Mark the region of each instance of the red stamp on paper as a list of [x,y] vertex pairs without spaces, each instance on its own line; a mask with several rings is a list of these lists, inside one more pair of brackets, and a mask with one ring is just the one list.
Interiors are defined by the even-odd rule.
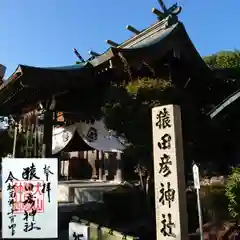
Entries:
[[38,180],[34,181],[13,181],[14,188],[15,194],[13,207],[14,213],[20,213],[31,212],[34,210],[38,213],[43,213],[44,211],[44,198],[43,187],[44,181]]

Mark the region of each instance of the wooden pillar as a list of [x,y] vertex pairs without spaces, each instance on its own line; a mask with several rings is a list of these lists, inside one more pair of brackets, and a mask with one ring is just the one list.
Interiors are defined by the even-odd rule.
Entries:
[[47,110],[44,114],[44,125],[43,138],[43,142],[42,157],[51,158],[52,156],[52,137],[53,119],[53,111]]
[[109,170],[109,157],[108,153],[103,152],[105,153],[103,153],[103,158],[102,158],[104,166],[103,168],[104,168],[103,180],[105,181],[108,180]]
[[122,182],[123,181],[122,174],[122,164],[121,157],[122,153],[121,152],[117,152],[116,155],[116,164],[117,168],[116,169],[116,173],[115,180],[118,181]]
[[98,164],[99,162],[98,166],[99,166],[98,172],[99,180],[103,180],[103,170],[104,172],[103,166],[104,156],[104,152],[102,151],[98,151]]
[[92,177],[91,178],[96,180],[97,178],[97,172],[96,163],[98,151],[96,150],[94,150],[92,157]]

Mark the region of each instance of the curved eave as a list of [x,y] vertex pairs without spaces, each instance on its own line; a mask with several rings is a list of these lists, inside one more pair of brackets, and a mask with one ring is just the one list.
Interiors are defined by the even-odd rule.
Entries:
[[89,62],[94,66],[98,66],[105,62],[110,60],[115,57],[119,56],[119,52],[120,53],[129,60],[145,59],[150,57],[154,59],[154,57],[159,58],[166,53],[169,49],[171,41],[166,47],[167,41],[171,40],[171,36],[175,34],[181,27],[181,23],[176,23],[167,28],[164,26],[160,25],[161,27],[147,36],[143,37],[134,37],[139,40],[131,43],[132,44],[126,45],[124,44],[114,48],[114,47],[109,48],[107,51],[100,56],[96,57]]
[[[212,73],[202,58],[199,54],[187,33],[184,26],[181,22],[177,22],[173,24],[166,28],[166,22],[160,22],[151,27],[151,30],[148,29],[116,48],[111,48],[101,56],[101,59],[108,60],[118,55],[121,53],[128,61],[131,65],[131,61],[135,62],[145,60],[152,62],[162,57],[170,51],[172,51],[177,54],[179,53],[181,55],[179,57],[184,59],[188,63],[190,72],[192,76],[199,78],[199,74],[212,77]],[[91,64],[95,65],[99,64],[99,57],[95,57],[91,62]]]
[[[5,83],[0,86],[0,115],[5,115],[10,113],[11,108],[12,104],[16,104],[24,95],[25,97],[37,89],[43,90],[46,89],[52,91],[52,95],[58,91],[58,86],[63,86],[70,85],[74,83],[84,84],[87,80],[87,77],[83,78],[88,74],[92,75],[91,74],[91,70],[93,67],[89,62],[70,66],[42,68],[22,65],[19,65],[16,70],[8,79]],[[39,98],[35,100],[40,100]]]
[[181,29],[179,32],[178,37],[183,40],[180,43],[176,37],[174,40],[174,44],[177,49],[179,49],[182,55],[188,64],[189,66],[189,72],[191,72],[191,75],[201,82],[205,80],[208,81],[208,77],[212,78],[212,73],[210,69],[206,64],[202,57],[201,57],[193,43],[190,38],[183,24],[181,24]]
[[[110,67],[110,60],[115,58],[119,58],[119,52],[127,59],[128,63],[137,62],[142,62],[142,60],[153,61],[159,59],[170,51],[176,52],[180,52],[180,54],[189,64],[189,70],[194,75],[198,76],[200,72],[202,76],[204,71],[208,75],[210,71],[198,53],[191,41],[182,23],[178,22],[168,25],[168,21],[164,20],[155,24],[131,39],[125,42],[116,48],[109,48],[105,53],[86,62],[71,66],[44,68],[40,68],[20,65],[12,76],[0,88],[0,115],[9,114],[13,105],[16,107],[16,103],[20,101],[23,95],[27,95],[32,92],[32,89],[39,88],[40,91],[46,89],[54,95],[58,89],[59,85],[64,85],[65,89],[70,88],[69,84],[73,82],[80,85],[84,82],[89,82],[93,77],[92,72],[97,71],[102,68]],[[23,108],[22,103],[18,103],[19,108]],[[30,101],[37,101],[36,97]]]
[[[52,94],[57,90],[55,85],[60,83],[65,85],[69,83],[69,78],[73,77],[74,79],[83,77],[83,72],[87,72],[90,68],[98,68],[102,65],[106,66],[110,60],[121,53],[126,57],[130,59],[135,59],[139,57],[154,56],[154,49],[159,48],[159,45],[163,45],[161,50],[168,51],[164,44],[158,44],[165,40],[170,33],[177,29],[178,23],[177,23],[167,28],[162,26],[157,32],[153,32],[152,35],[145,39],[141,39],[141,41],[131,45],[131,48],[109,48],[106,52],[90,61],[71,66],[59,67],[43,68],[20,65],[18,67],[14,74],[8,79],[6,83],[0,87],[0,114],[6,115],[3,113],[9,114],[8,110],[10,111],[12,103],[15,104],[19,101],[17,100],[22,98],[22,93],[25,97],[34,88],[46,88],[46,86],[52,87]],[[76,82],[77,83],[78,80],[80,85],[84,79],[77,79]]]
[[[0,87],[0,92],[1,92],[15,83],[19,79],[24,75],[29,74],[33,74],[34,76],[34,78],[38,78],[40,73],[40,76],[42,76],[42,74],[55,74],[63,72],[63,71],[66,72],[66,71],[70,73],[79,73],[83,69],[90,66],[90,64],[88,63],[82,63],[80,64],[68,66],[58,67],[49,67],[45,68],[29,66],[25,65],[19,65],[15,71]],[[25,80],[23,79],[22,79],[18,81]]]

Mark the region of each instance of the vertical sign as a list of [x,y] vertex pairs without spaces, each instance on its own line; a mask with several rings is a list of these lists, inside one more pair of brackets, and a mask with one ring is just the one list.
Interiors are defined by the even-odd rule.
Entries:
[[41,158],[36,159],[27,158],[23,159],[11,158],[13,159],[5,158],[2,161],[2,238],[20,238],[24,239],[31,238],[58,238],[58,207],[57,198],[58,176],[58,159],[47,159]]
[[84,225],[76,222],[70,222],[69,225],[69,240],[89,240],[89,236],[90,232],[89,226]]
[[199,173],[199,169],[197,165],[195,163],[192,168],[193,172],[194,186],[195,189],[200,189],[200,184]]
[[181,111],[179,106],[169,105],[152,108],[153,145],[154,165],[155,202],[156,222],[156,230],[157,240],[172,239],[188,239],[188,226],[186,206],[185,180],[184,173],[184,166],[183,153],[182,138]]

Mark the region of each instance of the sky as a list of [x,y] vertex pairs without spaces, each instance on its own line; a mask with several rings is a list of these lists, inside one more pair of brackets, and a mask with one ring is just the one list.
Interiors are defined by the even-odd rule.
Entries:
[[[18,64],[20,64],[43,67],[56,66],[62,66],[74,64],[78,60],[73,51],[73,48],[77,48],[79,52],[85,59],[89,58],[88,51],[92,50],[102,54],[109,46],[105,42],[108,38],[118,43],[120,43],[133,35],[124,28],[129,24],[140,30],[147,27],[156,21],[156,17],[151,11],[152,7],[159,8],[158,0],[123,0],[119,1],[111,0],[38,0],[0,0],[0,20],[1,24],[0,45],[0,63],[7,67],[6,77],[12,74],[15,70]],[[240,13],[239,15],[240,4],[239,0],[183,0],[178,2],[183,8],[179,18],[184,25],[190,37],[200,54],[204,56],[223,50],[229,50],[240,49]],[[173,0],[165,0],[165,4],[168,6],[176,2]]]

